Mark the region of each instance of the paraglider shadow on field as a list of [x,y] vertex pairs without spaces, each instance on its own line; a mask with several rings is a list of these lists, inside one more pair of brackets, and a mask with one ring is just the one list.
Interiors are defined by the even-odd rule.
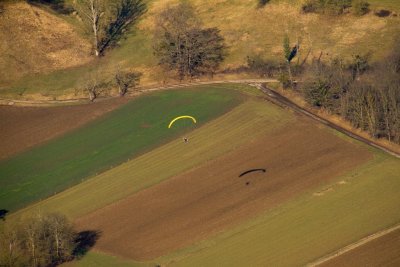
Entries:
[[9,211],[5,209],[0,209],[0,220],[1,220],[5,221],[6,217],[6,216]]
[[266,169],[258,168],[260,169],[251,169],[244,172],[239,175],[239,177],[241,177],[249,173],[254,172],[260,171],[265,173],[266,171]]
[[95,244],[99,238],[102,232],[98,231],[87,230],[87,231],[78,232],[75,242],[76,245],[73,251],[73,256],[78,259],[82,258]]

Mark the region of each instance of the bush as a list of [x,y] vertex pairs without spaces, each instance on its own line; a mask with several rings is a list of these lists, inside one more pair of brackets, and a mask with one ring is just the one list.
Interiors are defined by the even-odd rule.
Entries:
[[353,80],[357,78],[361,75],[365,73],[370,67],[369,61],[370,61],[371,54],[369,53],[365,54],[359,54],[353,55],[352,61],[350,62],[349,67],[352,73]]
[[303,93],[306,101],[310,104],[317,107],[326,107],[330,106],[330,102],[332,98],[329,82],[325,79],[321,79],[321,77],[319,77],[315,79],[315,80],[307,82],[303,87]]
[[318,11],[319,7],[319,2],[316,0],[307,0],[302,4],[301,9],[301,11],[304,13],[316,13]]
[[391,15],[393,13],[389,10],[381,9],[379,10],[374,12],[375,15],[379,17],[387,17]]
[[291,82],[289,77],[287,73],[285,72],[281,72],[278,78],[279,82],[281,83],[283,88],[286,89],[290,88],[291,86]]
[[370,4],[366,1],[362,0],[355,0],[352,6],[353,10],[353,13],[358,16],[361,16],[367,14],[369,12],[369,8]]
[[301,9],[303,13],[313,13],[328,14],[339,15],[343,13],[347,8],[351,7],[351,0],[305,0],[302,5]]
[[265,6],[270,0],[258,0],[258,7],[260,8]]
[[278,72],[279,68],[279,64],[275,62],[262,59],[260,55],[255,55],[253,56],[248,56],[247,59],[247,64],[248,70],[257,74],[261,76],[262,77],[271,77]]
[[339,15],[343,13],[347,8],[351,7],[351,0],[326,0],[328,1],[324,1],[324,9],[326,13],[329,13],[335,15]]

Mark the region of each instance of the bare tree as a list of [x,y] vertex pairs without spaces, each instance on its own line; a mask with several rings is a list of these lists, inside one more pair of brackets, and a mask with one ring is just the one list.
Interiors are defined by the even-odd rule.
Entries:
[[77,91],[79,91],[83,92],[88,95],[89,100],[92,102],[97,98],[98,98],[100,94],[105,93],[109,90],[109,86],[110,82],[105,79],[104,75],[102,75],[97,71],[92,71],[83,76],[78,82],[77,87]]
[[84,20],[89,27],[90,27],[93,34],[93,44],[96,57],[100,55],[100,42],[101,38],[100,33],[102,25],[101,17],[105,15],[105,5],[104,0],[80,0],[78,5],[78,9],[81,14],[83,14]]
[[10,225],[6,224],[0,234],[0,266],[21,266],[28,262],[25,256],[24,257],[24,252],[22,246],[22,242],[21,235],[18,230],[18,225],[14,224]]
[[41,239],[43,235],[42,218],[41,214],[37,214],[32,218],[28,219],[23,226],[24,232],[25,238],[24,236],[25,245],[30,256],[30,261],[33,267],[41,266],[43,262],[43,258],[46,258],[47,256],[43,248],[44,243]]
[[65,261],[71,259],[75,237],[75,233],[71,225],[68,221],[66,217],[60,214],[50,214],[46,216],[46,223],[48,231],[48,239],[50,240],[49,245],[49,249],[51,253],[52,257],[52,262],[60,263]]
[[83,20],[88,29],[93,34],[93,43],[95,55],[100,56],[105,50],[107,48],[115,44],[120,40],[124,33],[128,31],[130,26],[146,11],[146,6],[142,0],[120,0],[113,2],[109,2],[105,0],[78,0],[76,7],[78,11],[82,14]]
[[287,65],[289,78],[291,87],[293,88],[293,79],[291,67],[291,62],[294,57],[296,57],[297,53],[299,49],[299,43],[298,43],[292,48],[290,48],[290,40],[288,35],[286,33],[283,40],[283,47],[284,57],[286,61]]
[[141,73],[133,71],[122,71],[118,66],[115,76],[114,75],[116,85],[117,85],[119,90],[119,94],[121,97],[125,95],[128,91],[129,89],[134,88],[138,85],[140,81]]
[[74,231],[72,225],[65,216],[58,214],[45,214],[37,213],[32,216],[23,218],[20,222],[9,224],[6,221],[4,226],[0,231],[0,266],[53,266],[72,259],[72,254],[75,248],[76,233]]
[[158,16],[155,38],[156,43],[154,47],[155,55],[158,56],[160,65],[166,66],[170,70],[176,70],[180,80],[202,74],[213,74],[216,70],[224,58],[224,51],[225,47],[222,36],[217,28],[202,28],[201,23],[195,14],[193,7],[185,2],[181,2],[177,5],[169,6]]

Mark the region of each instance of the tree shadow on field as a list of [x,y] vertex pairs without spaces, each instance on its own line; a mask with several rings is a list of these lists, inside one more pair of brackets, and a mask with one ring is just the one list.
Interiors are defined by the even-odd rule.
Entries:
[[100,231],[87,230],[87,231],[78,232],[75,242],[76,245],[73,251],[73,256],[78,259],[82,258],[95,244],[100,237],[101,233]]
[[0,220],[1,220],[5,221],[6,217],[6,216],[9,211],[5,209],[0,209]]

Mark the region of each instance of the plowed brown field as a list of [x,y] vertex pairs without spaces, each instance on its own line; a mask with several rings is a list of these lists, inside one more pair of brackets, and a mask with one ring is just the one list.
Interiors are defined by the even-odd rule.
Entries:
[[[363,148],[340,138],[325,128],[317,125],[301,116],[296,122],[282,128],[217,159],[197,168],[147,189],[77,220],[76,224],[82,230],[100,230],[102,234],[96,246],[97,249],[110,253],[140,260],[152,259],[177,249],[182,248],[250,218],[287,200],[327,182],[371,158],[372,154]],[[255,172],[239,178],[238,175],[244,171],[253,168],[265,168],[267,173]]]
[[362,266],[378,267],[383,266],[394,266],[392,267],[400,266],[400,229],[390,233],[367,243],[333,259],[322,264],[319,266],[328,267],[334,267],[349,266],[353,267]]
[[0,106],[0,160],[4,159],[23,151],[33,146],[44,142],[79,127],[88,122],[114,109],[122,104],[127,102],[128,100],[124,98],[117,98],[89,104],[70,106],[48,107],[24,107]]

